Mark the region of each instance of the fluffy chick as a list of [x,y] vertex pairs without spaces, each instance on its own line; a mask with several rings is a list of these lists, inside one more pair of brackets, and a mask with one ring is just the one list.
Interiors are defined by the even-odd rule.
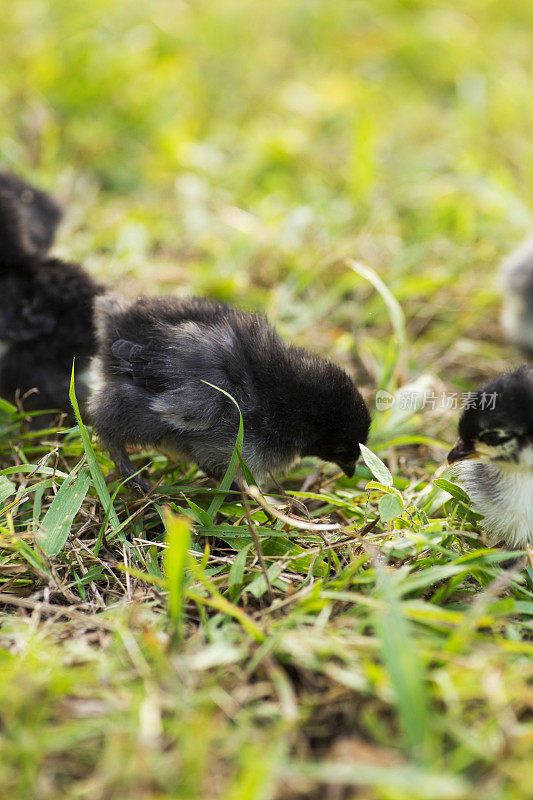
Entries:
[[[60,215],[59,209],[51,198],[12,175],[1,174],[0,182],[0,395],[11,401],[29,392],[23,406],[29,411],[45,409],[70,410],[68,392],[73,358],[76,357],[76,371],[79,378],[88,366],[96,345],[92,319],[93,298],[104,289],[78,266],[47,256],[47,250],[52,241]],[[82,378],[77,383],[78,398],[83,403],[89,392]],[[37,424],[44,424],[52,417],[42,417]]]
[[221,478],[228,465],[238,431],[238,412],[233,402],[213,385],[227,392],[238,402],[244,420],[244,459],[257,478],[287,468],[299,456],[314,456],[336,463],[349,476],[353,475],[361,444],[366,442],[370,421],[367,407],[350,378],[341,368],[300,348],[287,346],[265,318],[202,299],[140,298],[131,302],[108,296],[98,298],[94,307],[99,349],[95,365],[99,384],[92,394],[88,405],[96,430],[122,474],[136,489],[146,490],[147,483],[133,475],[134,469],[126,453],[126,446],[155,447],[168,454],[180,454],[196,462],[210,477]]
[[533,358],[533,237],[521,244],[503,263],[500,272],[500,281],[503,295],[502,316],[502,326],[509,341],[521,350],[523,354],[529,358]]
[[459,423],[459,438],[448,456],[448,462],[454,465],[456,474],[470,496],[475,510],[483,515],[483,523],[490,544],[504,543],[506,547],[513,549],[533,546],[533,369],[525,366],[513,372],[502,375],[477,391],[470,406],[464,410]]
[[[4,349],[0,364],[0,395],[13,402],[17,396],[28,394],[24,401],[24,408],[29,411],[45,409],[71,410],[68,394],[73,359],[76,358],[76,388],[78,400],[83,404],[88,394],[84,373],[96,348],[92,316],[93,299],[104,289],[77,265],[46,257],[42,258],[36,254],[21,257],[12,264],[12,269],[0,275],[0,336]],[[43,417],[39,424],[46,424]]]
[[0,260],[8,263],[21,253],[39,253],[44,254],[51,248],[62,214],[59,205],[46,193],[29,184],[14,174],[0,171]]

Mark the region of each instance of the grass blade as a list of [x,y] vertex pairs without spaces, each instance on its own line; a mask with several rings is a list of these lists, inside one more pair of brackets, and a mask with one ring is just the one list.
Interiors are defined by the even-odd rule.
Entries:
[[4,503],[9,497],[16,493],[16,489],[15,485],[4,476],[0,474],[0,503]]
[[389,673],[396,697],[396,703],[407,746],[418,760],[423,760],[427,753],[428,737],[429,733],[426,691],[423,679],[422,667],[415,643],[412,638],[409,623],[402,612],[401,601],[392,577],[383,568],[381,575],[379,593],[385,605],[376,614],[376,628],[381,641],[381,647],[383,659]]
[[396,345],[396,357],[386,371],[380,388],[387,388],[391,383],[394,372],[401,372],[406,358],[407,344],[407,338],[404,314],[401,306],[376,271],[366,265],[351,259],[346,259],[346,264],[356,273],[368,281],[376,289],[383,299],[386,305],[391,323],[395,333]]
[[87,461],[93,482],[105,513],[108,517],[112,529],[115,534],[120,525],[119,520],[115,510],[101,470],[91,443],[89,434],[83,423],[77,400],[75,393],[74,370],[74,363],[73,361],[69,394],[70,399],[78,425]]
[[228,616],[232,617],[238,621],[247,634],[257,642],[263,642],[265,638],[265,634],[261,627],[241,608],[227,600],[218,590],[215,585],[205,573],[201,565],[197,563],[196,559],[190,555],[189,560],[189,568],[193,576],[203,587],[210,595],[206,597],[190,590],[187,591],[187,597],[197,603],[204,604],[209,606]]
[[183,633],[183,603],[185,580],[188,558],[188,552],[190,545],[190,523],[184,516],[177,516],[167,509],[164,516],[165,520],[167,548],[164,555],[164,569],[168,592],[168,611],[172,626],[179,639]]
[[39,529],[41,550],[48,556],[55,556],[63,547],[68,537],[74,518],[78,512],[87,493],[90,483],[90,474],[88,468],[84,466],[81,470],[78,464],[72,471],[62,485],[44,517]]
[[[244,437],[244,429],[242,415],[237,401],[226,391],[206,381],[203,382],[227,396],[235,405],[239,414],[239,427],[232,455],[226,471],[219,486],[219,490],[225,491],[230,489],[232,483],[235,478],[238,466],[241,460]],[[207,511],[208,515],[213,519],[225,500],[225,495],[221,493],[214,497]]]
[[373,786],[385,790],[386,794],[379,793],[379,797],[404,797],[437,800],[463,800],[470,796],[470,787],[460,778],[456,776],[429,772],[408,764],[385,765],[369,763],[365,761],[354,761],[350,763],[331,762],[289,761],[283,770],[288,778],[304,780],[315,783],[352,786]]

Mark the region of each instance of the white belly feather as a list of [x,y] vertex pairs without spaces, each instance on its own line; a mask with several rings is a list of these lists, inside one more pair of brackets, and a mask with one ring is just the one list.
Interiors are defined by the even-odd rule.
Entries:
[[522,465],[508,464],[501,465],[470,461],[464,461],[454,464],[456,475],[471,498],[474,510],[483,515],[482,524],[488,535],[489,544],[494,545],[501,541],[510,549],[520,549],[533,545],[533,470]]

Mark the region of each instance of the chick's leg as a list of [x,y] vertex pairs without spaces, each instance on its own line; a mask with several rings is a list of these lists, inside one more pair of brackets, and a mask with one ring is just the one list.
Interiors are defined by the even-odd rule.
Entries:
[[153,488],[151,482],[142,477],[134,467],[129,458],[124,447],[115,444],[106,446],[110,455],[116,466],[127,484],[138,493],[142,495],[146,494]]

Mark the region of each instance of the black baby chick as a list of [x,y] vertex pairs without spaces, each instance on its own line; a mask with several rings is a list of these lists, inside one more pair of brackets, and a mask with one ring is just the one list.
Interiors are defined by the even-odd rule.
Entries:
[[514,372],[503,374],[474,393],[472,401],[463,413],[459,423],[459,438],[448,456],[448,463],[454,464],[457,476],[471,497],[474,509],[483,515],[483,522],[491,545],[502,541],[510,550],[533,545],[533,369],[524,366]]
[[[92,317],[93,298],[104,289],[78,266],[47,256],[47,249],[53,238],[60,213],[51,198],[10,175],[1,175],[0,183],[0,395],[11,401],[28,394],[23,403],[26,410],[57,409],[70,410],[68,394],[73,357],[76,357],[76,370],[79,377],[88,366],[96,345]],[[87,396],[88,390],[82,378],[76,386],[81,403]],[[44,424],[52,418],[43,416],[37,424]]]
[[298,456],[316,456],[335,463],[349,476],[353,476],[361,442],[366,442],[370,421],[366,405],[351,379],[337,366],[302,349],[286,345],[265,318],[202,299],[148,298],[127,301],[107,295],[97,299],[95,316],[98,340],[97,369],[100,384],[91,395],[89,407],[97,433],[121,472],[136,489],[146,490],[147,483],[137,478],[126,452],[126,446],[156,447],[169,454],[182,455],[196,462],[210,477],[221,478],[231,457],[238,429],[238,412],[233,402],[214,386],[226,391],[238,402],[244,421],[244,460],[257,478],[287,468]]
[[48,194],[27,183],[12,173],[0,172],[0,259],[10,261],[21,252],[37,252],[43,254],[49,250],[53,242],[56,230],[62,215],[60,207]]

